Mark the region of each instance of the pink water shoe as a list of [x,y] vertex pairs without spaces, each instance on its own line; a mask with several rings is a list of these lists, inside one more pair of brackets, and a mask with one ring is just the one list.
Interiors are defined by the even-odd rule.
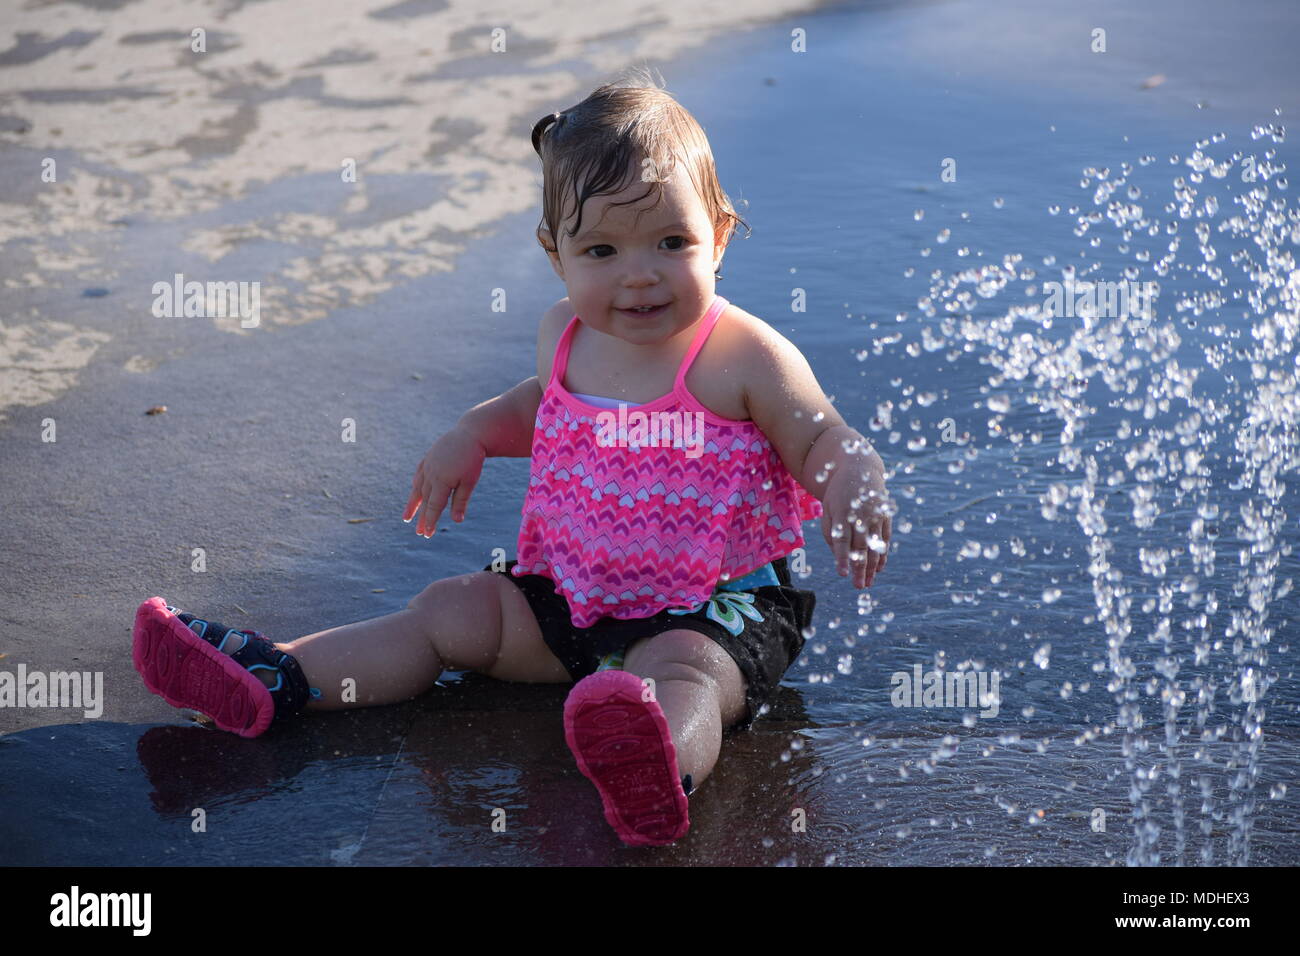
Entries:
[[675,749],[666,718],[659,704],[649,696],[641,679],[625,670],[609,669],[590,674],[575,685],[565,702],[564,721],[566,740],[583,774],[595,784],[602,798],[605,817],[623,842],[635,846],[667,845],[685,835],[689,828],[688,803],[684,786],[692,786],[679,778]]

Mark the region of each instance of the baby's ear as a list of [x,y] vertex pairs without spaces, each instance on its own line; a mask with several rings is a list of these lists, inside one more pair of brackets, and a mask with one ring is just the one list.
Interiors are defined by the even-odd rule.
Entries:
[[725,225],[715,233],[715,248],[714,252],[715,256],[720,262],[725,252],[730,239],[728,227]]
[[564,279],[563,268],[548,227],[542,226],[538,228],[537,236],[539,243],[546,252],[553,268],[559,278]]
[[716,261],[714,266],[714,270],[716,273],[720,269],[725,253],[725,246],[715,246],[715,257]]

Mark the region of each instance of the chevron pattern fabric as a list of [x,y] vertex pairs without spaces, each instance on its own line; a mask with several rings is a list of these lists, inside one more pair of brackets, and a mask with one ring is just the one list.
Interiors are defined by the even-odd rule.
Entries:
[[[690,457],[668,427],[641,447],[625,441],[604,448],[596,419],[569,406],[557,385],[564,368],[560,363],[542,399],[535,424],[529,487],[522,510],[515,575],[538,574],[552,579],[569,604],[575,627],[589,627],[605,616],[621,619],[646,618],[668,607],[691,607],[710,597],[719,581],[743,576],[804,544],[801,522],[822,516],[822,504],[797,483],[765,436],[752,421],[727,421],[711,414],[682,387],[668,404],[652,402],[661,412],[705,413],[698,457]],[[712,327],[709,322],[686,364]],[[567,332],[556,353],[567,348]]]

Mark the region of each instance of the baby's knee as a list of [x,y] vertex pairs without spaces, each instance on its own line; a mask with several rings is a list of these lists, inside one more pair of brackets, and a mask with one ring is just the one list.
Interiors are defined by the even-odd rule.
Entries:
[[494,592],[493,572],[480,571],[434,581],[408,601],[407,608],[423,614],[447,614],[459,605],[481,603],[483,595]]
[[699,632],[690,630],[675,630],[639,640],[632,645],[625,656],[624,668],[640,676],[652,678],[657,682],[680,681],[696,684],[717,692],[739,687],[743,689],[743,678],[734,660],[714,641]]

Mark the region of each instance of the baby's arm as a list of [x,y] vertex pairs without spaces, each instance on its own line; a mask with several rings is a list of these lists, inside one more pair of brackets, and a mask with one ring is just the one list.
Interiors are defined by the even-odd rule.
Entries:
[[[527,379],[506,392],[475,406],[465,413],[454,427],[436,441],[417,467],[403,520],[409,522],[420,511],[417,533],[430,538],[436,531],[437,520],[451,498],[453,520],[458,522],[464,519],[469,498],[480,476],[484,459],[488,457],[530,457],[537,411],[543,394],[538,375]],[[567,306],[566,299],[548,311],[539,328],[539,356],[553,351],[558,334],[554,330],[558,306]],[[539,358],[539,376],[542,372],[542,363]]]
[[466,430],[482,445],[486,457],[530,457],[535,419],[543,393],[537,379],[533,376],[500,395],[477,405],[465,413],[456,426]]
[[478,405],[465,414],[457,424],[437,439],[416,468],[411,493],[403,513],[403,520],[409,522],[420,511],[417,534],[431,538],[436,532],[437,521],[451,499],[451,518],[458,523],[464,519],[469,500],[481,474],[484,460],[489,456],[527,455],[529,451],[520,410],[535,385],[535,379],[529,379],[505,393]]
[[536,367],[537,375],[528,379],[501,395],[475,406],[463,415],[458,424],[469,431],[483,445],[486,457],[530,457],[536,417],[550,373],[554,352],[561,334],[570,317],[569,300],[565,298],[554,304],[544,315],[538,326]]
[[746,339],[746,360],[740,364],[745,380],[745,401],[750,417],[771,443],[790,472],[823,505],[822,530],[843,577],[852,569],[854,587],[870,586],[876,572],[884,568],[892,532],[890,517],[893,508],[885,488],[884,463],[864,436],[847,424],[830,403],[800,350],[769,326],[756,321]]

